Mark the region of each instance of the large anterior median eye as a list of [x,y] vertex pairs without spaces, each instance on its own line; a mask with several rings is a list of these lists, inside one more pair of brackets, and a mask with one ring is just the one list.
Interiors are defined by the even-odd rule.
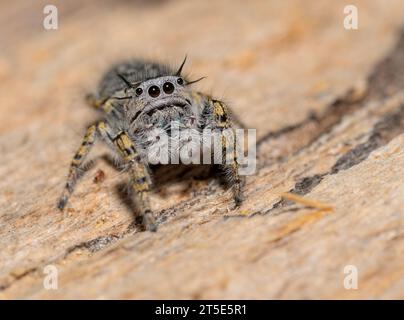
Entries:
[[173,93],[174,89],[174,85],[170,82],[165,82],[163,86],[163,90],[166,94],[170,94]]
[[160,90],[158,86],[152,85],[154,86],[151,86],[148,90],[149,95],[154,98],[159,96],[160,92]]

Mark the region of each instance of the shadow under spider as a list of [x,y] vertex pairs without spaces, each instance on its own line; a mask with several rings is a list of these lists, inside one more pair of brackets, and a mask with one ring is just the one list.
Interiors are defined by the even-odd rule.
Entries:
[[[181,183],[184,187],[182,192],[186,193],[189,197],[192,192],[192,183],[196,181],[204,181],[209,182],[215,178],[218,182],[220,187],[223,188],[229,187],[224,175],[218,165],[199,165],[170,164],[166,165],[151,165],[149,169],[153,182],[152,190],[163,198],[168,196],[166,192],[168,186],[177,183]],[[128,181],[129,175],[126,181],[118,183],[115,187],[115,191],[122,203],[132,212],[137,212],[137,206]],[[122,172],[125,170],[125,166],[109,154],[106,154],[101,157],[105,162],[116,170]],[[129,231],[136,227],[140,226],[141,222],[138,215],[135,213],[135,220],[128,228]]]

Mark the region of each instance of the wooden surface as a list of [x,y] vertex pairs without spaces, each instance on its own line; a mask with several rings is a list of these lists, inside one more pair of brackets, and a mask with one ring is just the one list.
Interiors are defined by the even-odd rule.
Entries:
[[[0,298],[258,298],[404,298],[404,59],[403,2],[399,0],[350,1],[359,8],[359,30],[347,31],[343,27],[345,1],[229,1],[152,1],[145,4],[140,1],[54,1],[59,10],[59,30],[46,32],[42,27],[43,1],[1,2],[0,7]],[[102,158],[107,149],[99,145],[91,156],[98,162],[82,179],[64,214],[55,209],[55,203],[63,185],[71,158],[87,125],[97,117],[84,103],[84,94],[92,91],[104,70],[121,59],[135,56],[153,58],[178,65],[186,52],[190,58],[185,70],[195,76],[209,76],[198,88],[225,99],[249,128],[257,128],[258,141],[258,173],[247,178],[245,203],[238,210],[230,210],[230,193],[224,190],[214,176],[202,177],[193,170],[174,166],[160,169],[155,175],[156,185],[152,202],[160,224],[158,233],[140,232],[131,225],[133,216],[121,191],[128,177],[116,171]],[[55,265],[59,273],[58,290],[46,290],[42,284],[46,265]],[[358,290],[344,289],[344,267],[352,264],[358,269]],[[288,191],[301,197],[287,200],[280,195]],[[93,181],[100,169],[106,174],[103,181]],[[315,205],[306,206],[307,199],[315,201]],[[319,202],[333,209],[325,211]]]

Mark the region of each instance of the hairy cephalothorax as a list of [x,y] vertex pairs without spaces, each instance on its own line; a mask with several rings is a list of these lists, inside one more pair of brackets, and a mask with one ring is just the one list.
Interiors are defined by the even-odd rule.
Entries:
[[[139,216],[145,229],[154,232],[157,228],[154,215],[149,202],[149,194],[151,187],[151,180],[148,168],[149,161],[147,155],[152,142],[152,133],[159,129],[172,136],[172,124],[175,123],[180,128],[194,129],[200,131],[205,129],[220,130],[232,130],[228,107],[222,102],[201,93],[192,90],[191,85],[201,79],[190,81],[180,75],[186,60],[185,58],[178,70],[174,71],[166,65],[139,60],[118,64],[105,74],[95,95],[89,95],[87,101],[94,107],[103,113],[104,119],[88,128],[81,145],[73,158],[65,187],[58,203],[58,208],[62,210],[65,206],[73,190],[85,159],[96,139],[100,138],[109,145],[112,150],[117,153],[129,173],[131,186],[134,193]],[[225,162],[221,165],[232,187],[236,206],[240,205],[242,200],[241,181],[236,153],[234,153],[234,160],[229,163]],[[224,150],[235,147],[229,145],[224,138],[221,146]]]

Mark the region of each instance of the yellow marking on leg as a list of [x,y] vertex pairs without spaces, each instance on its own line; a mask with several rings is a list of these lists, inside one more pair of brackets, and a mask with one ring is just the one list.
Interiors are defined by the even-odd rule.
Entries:
[[94,108],[100,110],[98,109],[102,109],[107,114],[111,112],[111,111],[114,107],[114,99],[109,97],[96,99],[98,98],[91,94],[86,96],[86,100],[89,105]]
[[98,99],[92,94],[90,94],[86,96],[86,100],[87,104],[96,109],[101,109],[106,101],[109,99],[107,98],[102,98]]
[[72,165],[76,167],[82,163],[84,157],[88,152],[91,146],[94,143],[95,139],[95,135],[96,127],[97,126],[93,125],[88,128],[81,145],[74,156],[72,161]]
[[95,141],[97,125],[93,125],[88,128],[84,137],[81,145],[74,156],[69,169],[69,173],[67,179],[64,189],[58,203],[58,208],[63,210],[68,200],[70,195],[73,191],[75,186],[79,171],[80,167]]
[[136,164],[132,167],[131,172],[132,180],[132,188],[137,192],[146,192],[150,190],[150,183],[151,185],[150,179],[146,170],[145,166],[140,164]]
[[136,157],[138,156],[133,143],[127,135],[126,133],[121,133],[115,138],[114,143],[117,147],[125,161],[130,161]]
[[221,127],[228,127],[230,126],[230,122],[227,109],[225,105],[222,102],[214,100],[213,103],[213,112],[218,122],[218,125]]
[[124,159],[124,161],[130,165],[130,179],[131,187],[135,194],[135,201],[139,216],[141,219],[144,229],[151,231],[156,231],[157,228],[154,216],[151,209],[149,197],[149,193],[151,186],[151,180],[145,164],[142,162],[133,142],[125,132],[122,132],[117,135],[113,141],[113,143],[121,154]]
[[223,107],[221,103],[217,101],[216,100],[213,104],[214,108],[214,111],[215,115],[219,115],[219,116],[224,114],[225,112]]
[[106,100],[102,107],[102,108],[106,114],[110,113],[113,108],[113,99],[109,99],[107,100]]
[[132,142],[126,134],[125,134],[121,136],[121,141],[123,145],[124,148],[129,148],[133,147],[133,143]]
[[100,121],[97,127],[97,128],[103,132],[106,132],[106,123],[104,121]]

